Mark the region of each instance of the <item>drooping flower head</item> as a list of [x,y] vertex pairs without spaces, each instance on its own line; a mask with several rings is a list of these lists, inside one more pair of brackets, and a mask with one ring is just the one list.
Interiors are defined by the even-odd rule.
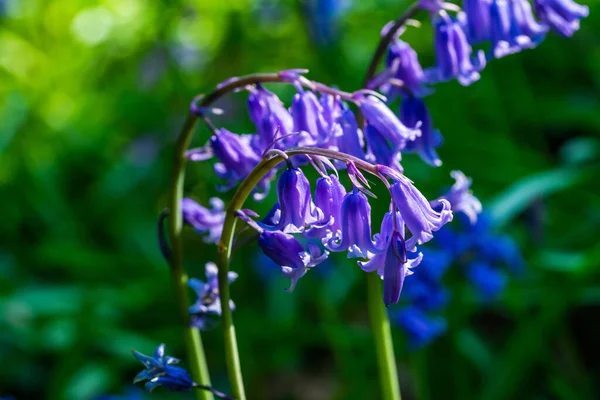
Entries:
[[[415,96],[423,96],[431,91],[424,86],[425,76],[416,52],[409,44],[400,39],[396,39],[391,42],[386,59],[387,76],[401,81],[406,88]],[[393,99],[402,93],[402,90],[394,85],[388,83],[381,86],[381,90],[388,98]]]
[[492,0],[463,0],[463,6],[464,14],[460,15],[465,18],[466,31],[468,39],[471,44],[476,44],[490,39],[490,7]]
[[403,172],[403,168],[400,162],[401,160],[401,152],[393,149],[385,137],[374,127],[368,124],[365,128],[365,135],[368,145],[368,152],[366,158],[369,161],[378,164],[385,165],[399,172]]
[[172,391],[184,391],[190,389],[195,385],[186,369],[171,365],[176,364],[180,361],[175,358],[165,355],[165,345],[161,344],[156,349],[152,357],[147,356],[134,350],[132,352],[135,358],[139,360],[146,368],[134,378],[134,383],[146,381],[145,387],[149,392],[159,386],[163,386]]
[[223,223],[225,218],[224,205],[223,201],[219,198],[211,198],[209,202],[213,209],[207,209],[188,197],[181,200],[181,207],[184,221],[194,227],[199,233],[203,234],[208,233],[203,240],[208,243],[215,243],[219,241],[221,235]]
[[327,248],[332,251],[336,252],[348,250],[348,258],[370,258],[374,253],[378,252],[371,237],[371,209],[367,197],[355,187],[352,192],[345,195],[341,206],[341,230],[338,232],[339,236],[335,236],[329,239],[327,243]]
[[417,153],[428,164],[436,167],[441,165],[442,162],[434,149],[442,144],[442,137],[438,130],[434,130],[431,117],[423,100],[416,97],[411,96],[403,99],[400,110],[400,117],[402,122],[407,126],[411,127],[420,125],[421,135],[413,141],[407,143],[405,151]]
[[306,132],[313,142],[308,144],[314,144],[324,142],[329,139],[329,131],[330,127],[324,114],[324,108],[313,91],[302,91],[295,94],[292,101],[291,109],[293,120],[294,132]]
[[358,262],[358,264],[364,271],[369,272],[377,271],[384,281],[384,304],[387,306],[398,302],[402,290],[405,277],[412,274],[411,268],[418,266],[422,259],[422,253],[418,253],[415,258],[408,259],[407,250],[404,238],[404,223],[399,213],[395,212],[396,220],[395,227],[392,212],[387,212],[383,219],[380,233],[376,235],[376,243],[379,250],[368,262]]
[[333,175],[322,177],[317,180],[315,192],[315,204],[321,211],[323,215],[323,222],[322,226],[317,226],[313,227],[306,232],[307,237],[317,237],[327,241],[332,236],[339,236],[341,231],[341,205],[346,194],[346,190],[339,180],[337,176]]
[[354,114],[351,110],[346,108],[341,111],[340,115],[336,118],[335,123],[340,127],[339,132],[336,136],[336,146],[339,151],[356,157],[360,159],[365,159],[364,142],[363,132],[359,128]]
[[291,115],[277,96],[263,87],[259,83],[255,88],[251,88],[247,103],[250,117],[257,129],[258,135],[254,136],[252,142],[253,146],[258,153],[262,153],[273,141],[276,137],[277,132],[279,137],[293,133],[293,121]]
[[533,48],[542,41],[547,30],[545,26],[539,24],[535,20],[528,0],[492,0],[490,7],[490,29],[491,51],[493,57],[500,58],[520,51],[524,49]]
[[[234,134],[225,129],[218,129],[210,140],[212,151],[219,161],[214,167],[215,172],[218,177],[226,181],[226,184],[220,189],[228,190],[245,178],[260,161],[261,157],[251,145],[252,135],[240,135]],[[257,186],[255,190],[255,199],[262,199],[268,191],[271,180],[276,172],[273,170],[265,176]]]
[[463,30],[459,21],[451,17],[444,11],[440,11],[434,20],[435,40],[436,66],[429,69],[425,72],[428,82],[433,83],[441,82],[456,78],[462,86],[467,86],[479,79],[479,73],[485,66],[486,62],[484,52],[480,50],[476,52],[475,57],[472,58],[472,49]]
[[[206,278],[206,283],[195,278],[191,278],[188,282],[189,287],[195,291],[197,298],[194,304],[190,306],[188,311],[192,316],[191,321],[191,325],[201,329],[208,328],[211,322],[213,317],[221,315],[222,311],[219,294],[218,275],[218,268],[214,262],[209,262],[205,264]],[[238,274],[229,270],[228,275],[229,284],[237,279]],[[231,310],[235,309],[234,303],[230,299],[230,306]]]
[[360,108],[368,124],[373,126],[381,135],[390,142],[395,151],[403,149],[408,141],[415,140],[421,133],[418,128],[407,128],[381,99],[371,95],[359,97],[357,100]]
[[314,205],[311,194],[310,183],[301,170],[297,168],[289,168],[281,173],[277,185],[278,200],[280,211],[279,220],[276,226],[263,225],[263,228],[269,230],[280,230],[285,233],[299,233],[305,230],[305,226],[315,223],[322,219],[322,214]]
[[571,0],[534,0],[535,11],[540,18],[542,22],[546,24],[561,35],[565,37],[570,37],[578,30],[580,25],[579,20],[588,16],[589,10],[587,6],[580,5]]
[[425,243],[433,238],[433,233],[452,220],[453,217],[450,204],[447,200],[443,199],[439,200],[440,211],[433,210],[429,202],[407,178],[385,167],[378,166],[379,171],[385,176],[392,178],[394,181],[390,188],[390,193],[393,201],[402,218],[412,235],[406,242],[406,248],[411,251],[415,245]]

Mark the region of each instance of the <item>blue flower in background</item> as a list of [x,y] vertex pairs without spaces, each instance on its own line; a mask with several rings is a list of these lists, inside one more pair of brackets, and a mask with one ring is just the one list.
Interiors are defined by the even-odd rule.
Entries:
[[339,34],[339,28],[338,23],[339,19],[349,6],[350,0],[309,0],[301,2],[304,6],[305,12],[311,35],[316,44],[322,46],[327,46],[335,42]]
[[488,301],[496,299],[506,286],[507,282],[507,276],[501,271],[481,261],[476,261],[466,266],[466,276],[474,286],[480,298],[484,301]]
[[409,306],[391,314],[390,317],[395,322],[405,331],[408,337],[408,348],[415,349],[421,348],[429,344],[435,339],[445,333],[447,326],[446,321],[440,317],[431,317],[417,308]]
[[176,364],[180,361],[175,358],[165,355],[165,345],[161,344],[156,349],[152,357],[144,355],[132,349],[133,356],[140,361],[145,366],[145,370],[139,373],[134,379],[133,383],[147,381],[145,385],[146,390],[151,391],[160,385],[172,391],[184,391],[192,388],[194,384],[188,372],[182,368],[171,365]]
[[[191,315],[191,320],[190,325],[201,329],[206,329],[210,327],[214,321],[214,318],[221,315],[222,311],[219,294],[218,277],[218,268],[214,262],[208,262],[205,267],[206,275],[206,283],[195,278],[191,278],[188,282],[189,287],[196,291],[197,299],[195,303],[188,308]],[[239,277],[237,273],[229,271],[228,274],[229,284]],[[230,309],[235,309],[234,303],[230,299]]]

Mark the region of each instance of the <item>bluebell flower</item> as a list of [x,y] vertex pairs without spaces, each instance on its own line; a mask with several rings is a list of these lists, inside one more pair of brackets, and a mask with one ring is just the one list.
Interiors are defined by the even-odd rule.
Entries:
[[279,210],[279,220],[275,226],[270,226],[263,223],[262,228],[269,230],[279,230],[285,233],[298,233],[303,232],[306,226],[310,225],[322,220],[322,213],[314,204],[312,199],[309,181],[301,170],[297,168],[290,168],[282,172],[278,180],[277,187]]
[[390,188],[390,193],[393,201],[402,218],[412,235],[406,242],[406,248],[410,251],[418,244],[422,244],[427,242],[433,238],[433,232],[437,231],[448,222],[452,221],[453,216],[450,204],[446,199],[439,199],[439,211],[433,210],[429,202],[407,178],[400,174],[395,173],[384,167],[378,166],[378,168],[384,176],[391,177],[394,181]]
[[146,368],[134,378],[134,383],[147,381],[145,385],[146,390],[151,391],[159,386],[163,386],[171,391],[183,391],[191,389],[195,384],[186,370],[180,367],[174,366],[171,364],[177,364],[179,360],[164,354],[165,350],[165,345],[161,344],[156,349],[152,357],[147,356],[134,350],[132,352],[135,358],[139,360]]
[[[219,294],[218,273],[218,268],[214,262],[209,262],[205,264],[206,282],[201,281],[195,278],[189,279],[188,286],[194,290],[197,296],[195,303],[189,307],[188,311],[192,316],[190,325],[202,329],[206,329],[210,327],[214,317],[221,315],[222,311]],[[237,279],[238,274],[229,270],[228,275],[229,284]],[[230,300],[230,309],[234,311],[235,307],[234,302]]]
[[418,253],[415,258],[408,259],[408,256],[404,238],[404,223],[399,213],[395,212],[396,218],[396,226],[394,226],[392,213],[388,212],[383,218],[380,232],[376,237],[376,243],[379,250],[368,262],[358,262],[358,264],[364,271],[369,272],[377,271],[384,281],[384,304],[387,306],[398,302],[402,289],[405,277],[412,274],[411,268],[418,266],[422,259],[422,253]]
[[365,158],[370,162],[387,166],[399,172],[403,172],[403,168],[400,162],[401,160],[401,155],[400,151],[397,151],[392,148],[386,138],[374,127],[368,124],[365,128],[365,135],[368,146],[368,152]]
[[225,218],[224,203],[220,198],[212,198],[208,201],[213,209],[207,209],[189,198],[184,198],[181,202],[182,213],[184,222],[193,226],[200,234],[208,234],[204,237],[204,241],[208,243],[216,243],[220,240],[223,224]]
[[339,151],[356,157],[360,159],[365,159],[365,155],[364,146],[365,146],[363,132],[358,127],[355,115],[351,110],[346,108],[342,110],[339,116],[335,121],[341,129],[336,137],[336,146]]
[[[219,161],[214,167],[215,172],[218,177],[226,181],[225,185],[219,188],[222,190],[228,190],[245,178],[260,161],[261,157],[251,145],[252,135],[240,135],[234,134],[225,129],[218,129],[210,139],[212,151]],[[272,170],[262,179],[255,189],[255,193],[254,198],[258,200],[263,199],[268,191],[270,184],[270,180],[275,176],[275,170]]]
[[258,84],[250,89],[250,94],[247,100],[248,109],[250,117],[257,129],[258,135],[253,136],[252,144],[258,153],[262,153],[276,138],[276,132],[279,137],[293,133],[293,121],[292,116],[277,96],[263,87],[262,85]]
[[[455,182],[447,193],[441,197],[449,202],[453,213],[462,213],[466,215],[471,223],[474,224],[477,220],[478,215],[482,212],[482,204],[472,193],[470,189],[471,183],[471,179],[467,177],[460,171],[452,171],[451,175],[455,180]],[[431,202],[433,208],[438,207],[438,199]]]
[[450,80],[456,78],[461,85],[467,86],[478,80],[480,76],[479,72],[485,67],[486,61],[484,52],[480,50],[477,51],[474,58],[472,58],[472,49],[463,30],[459,21],[451,17],[444,11],[440,11],[434,21],[435,35],[435,44],[436,66],[425,71],[428,82],[435,83]]
[[414,140],[407,143],[405,151],[417,153],[428,164],[435,167],[440,166],[442,162],[436,152],[435,148],[441,145],[443,140],[439,131],[433,129],[432,119],[423,100],[417,97],[410,96],[404,98],[401,104],[400,113],[400,119],[405,125],[411,127],[420,126],[421,135]]
[[341,222],[341,205],[346,194],[346,190],[335,174],[328,177],[322,177],[317,180],[315,192],[315,204],[321,211],[323,215],[323,223],[319,226],[312,227],[305,233],[307,237],[317,237],[325,241],[332,236],[339,236],[342,227]]
[[490,39],[490,7],[492,0],[463,0],[463,6],[464,14],[460,14],[464,19],[468,39],[471,44],[476,44]]
[[490,8],[490,30],[491,50],[493,57],[498,58],[521,51],[521,50],[534,47],[542,41],[547,30],[545,26],[538,24],[535,20],[531,8],[527,0],[492,0]]
[[369,258],[378,251],[371,237],[371,209],[367,197],[361,192],[354,187],[353,191],[345,195],[341,205],[341,230],[327,241],[327,248],[332,251],[336,252],[348,250],[348,258]]
[[580,5],[571,0],[534,0],[535,10],[541,21],[564,37],[570,37],[578,30],[580,25],[579,20],[588,16],[589,10],[587,6]]
[[304,143],[307,144],[316,144],[329,140],[330,127],[324,115],[324,108],[315,94],[310,91],[303,91],[294,95],[292,102],[291,109],[295,132],[306,132],[311,139],[313,143]]
[[467,266],[466,271],[466,275],[474,286],[481,299],[485,301],[495,300],[504,289],[507,283],[507,277],[504,273],[497,269],[492,267],[484,262],[476,261]]
[[399,39],[395,39],[390,44],[386,58],[386,70],[376,79],[382,83],[380,87],[382,92],[391,100],[403,93],[403,89],[391,83],[384,83],[391,78],[401,81],[404,87],[412,94],[416,96],[422,96],[431,92],[431,89],[425,87],[424,83],[425,79],[425,75],[419,62],[417,53],[409,44]]
[[447,322],[442,318],[432,318],[417,308],[415,307],[407,307],[391,315],[392,320],[401,326],[403,330],[407,333],[409,347],[413,349],[423,348],[445,332],[447,328]]
[[395,151],[403,149],[407,141],[415,140],[421,133],[418,128],[409,128],[405,126],[383,101],[374,96],[369,95],[358,99],[358,104],[368,124],[372,125],[379,133],[389,141]]

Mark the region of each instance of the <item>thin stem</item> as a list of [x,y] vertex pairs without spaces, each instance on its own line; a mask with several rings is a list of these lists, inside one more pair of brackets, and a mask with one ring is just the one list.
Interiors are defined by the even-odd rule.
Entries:
[[371,60],[363,81],[362,88],[367,88],[370,81],[375,75],[377,68],[384,56],[389,45],[396,35],[398,30],[405,24],[407,20],[415,16],[415,15],[420,9],[420,2],[418,1],[410,6],[393,24],[384,36],[381,38],[377,48]]
[[[187,285],[188,277],[183,264],[182,226],[183,226],[181,207],[186,160],[185,153],[188,146],[196,124],[196,117],[188,115],[181,133],[177,140],[169,196],[169,208],[171,212],[169,220],[169,229],[171,244],[170,262],[172,278],[175,286],[176,299],[181,319],[185,325],[184,330],[184,339],[188,356],[188,362],[190,366],[193,379],[200,384],[210,386],[211,384],[206,360],[199,330],[189,326],[188,308],[190,304]],[[201,400],[213,400],[215,396],[209,391],[196,391],[196,399]]]
[[398,375],[396,366],[390,326],[387,311],[382,301],[383,297],[382,283],[378,274],[374,272],[367,274],[368,288],[368,297],[369,311],[374,337],[379,369],[380,382],[382,391],[382,399],[387,400],[401,400],[400,388],[398,380]]

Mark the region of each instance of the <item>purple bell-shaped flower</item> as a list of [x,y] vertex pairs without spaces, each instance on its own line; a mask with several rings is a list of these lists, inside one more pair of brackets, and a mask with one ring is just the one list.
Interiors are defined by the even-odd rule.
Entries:
[[214,243],[218,242],[221,236],[222,228],[225,217],[224,204],[220,198],[211,198],[209,202],[213,209],[208,209],[202,206],[190,198],[184,198],[181,202],[181,208],[184,221],[194,227],[199,233],[203,234],[208,233],[204,239],[205,243]]
[[249,114],[257,129],[258,135],[253,137],[252,143],[257,152],[262,153],[273,141],[277,136],[283,136],[293,133],[293,120],[291,115],[277,96],[259,84],[255,88],[251,88],[247,102]]
[[303,91],[294,95],[291,108],[294,126],[294,132],[306,132],[311,139],[312,143],[304,143],[307,144],[315,144],[325,142],[329,139],[329,130],[330,128],[324,115],[324,110],[322,105],[316,95],[310,91]]
[[412,274],[411,268],[418,266],[422,258],[421,252],[414,259],[409,259],[407,255],[407,250],[404,238],[404,223],[399,213],[395,211],[396,217],[396,225],[394,226],[392,213],[388,212],[383,219],[380,233],[376,237],[377,246],[381,251],[366,263],[358,262],[358,264],[364,271],[369,272],[377,271],[384,281],[384,302],[386,306],[397,303],[399,299],[405,277]]
[[440,11],[434,22],[435,34],[435,40],[436,66],[429,69],[425,72],[428,82],[435,83],[456,78],[462,86],[467,86],[479,79],[479,73],[485,66],[486,63],[484,51],[478,50],[475,56],[472,60],[472,49],[462,28],[460,22],[455,19],[450,17],[445,11]]
[[299,233],[304,231],[305,227],[322,220],[322,213],[318,210],[313,202],[311,194],[310,183],[301,170],[296,168],[290,168],[282,172],[279,178],[277,185],[278,201],[280,209],[279,222],[274,226],[262,225],[264,229],[271,230],[280,230],[285,233]]
[[402,150],[405,146],[407,141],[415,140],[421,133],[418,128],[409,128],[405,126],[383,101],[376,97],[369,95],[358,99],[358,104],[368,124],[371,125],[390,142],[395,151]]
[[379,252],[372,241],[371,232],[371,209],[367,197],[355,187],[352,192],[346,194],[341,205],[341,229],[338,234],[328,240],[327,245],[328,249],[336,252],[348,250],[348,258],[370,258],[373,254]]
[[441,145],[442,141],[442,137],[438,130],[433,129],[431,117],[423,100],[419,98],[410,96],[403,99],[400,110],[400,117],[402,122],[408,126],[416,126],[420,123],[421,136],[417,137],[414,141],[408,142],[406,146],[405,151],[418,153],[423,160],[430,165],[436,167],[441,165],[442,163],[436,152],[435,148]]
[[439,199],[434,200],[430,203],[434,209],[443,207],[439,200],[444,199],[449,202],[453,213],[457,213],[462,212],[467,216],[471,224],[476,224],[478,216],[482,210],[482,204],[472,193],[470,189],[471,183],[472,181],[460,171],[451,171],[451,177],[455,179],[455,182],[447,193]]
[[[392,78],[402,81],[404,87],[408,89],[410,93],[416,96],[422,96],[432,91],[424,86],[425,75],[419,62],[416,51],[407,43],[399,39],[396,39],[391,42],[386,59],[386,66],[387,70],[385,72],[387,79]],[[402,89],[393,84],[387,83],[381,84],[381,90],[389,99],[393,99],[402,93]]]
[[492,0],[463,0],[463,6],[464,14],[460,14],[464,21],[468,39],[471,44],[476,44],[490,39],[490,7]]
[[386,139],[377,129],[370,125],[365,126],[365,135],[368,146],[368,153],[366,157],[368,161],[387,166],[394,169],[399,172],[403,172],[403,168],[400,163],[401,159],[401,155],[400,151],[394,151]]
[[542,22],[546,24],[561,35],[565,37],[570,37],[578,30],[580,25],[579,20],[588,16],[589,10],[587,6],[580,5],[571,0],[534,0],[534,4],[536,12]]
[[326,242],[331,236],[339,236],[342,227],[341,222],[341,205],[346,194],[346,190],[335,174],[328,177],[322,177],[317,180],[315,192],[315,204],[321,211],[323,215],[323,221],[322,226],[314,226],[305,232],[306,237],[318,238]]
[[407,178],[386,167],[377,166],[381,173],[385,176],[391,177],[394,181],[390,188],[390,194],[395,205],[405,223],[412,235],[406,242],[406,248],[410,251],[418,244],[423,244],[433,238],[433,232],[438,230],[447,223],[451,221],[453,217],[450,204],[446,199],[438,199],[439,203],[440,211],[435,211],[427,200]]

